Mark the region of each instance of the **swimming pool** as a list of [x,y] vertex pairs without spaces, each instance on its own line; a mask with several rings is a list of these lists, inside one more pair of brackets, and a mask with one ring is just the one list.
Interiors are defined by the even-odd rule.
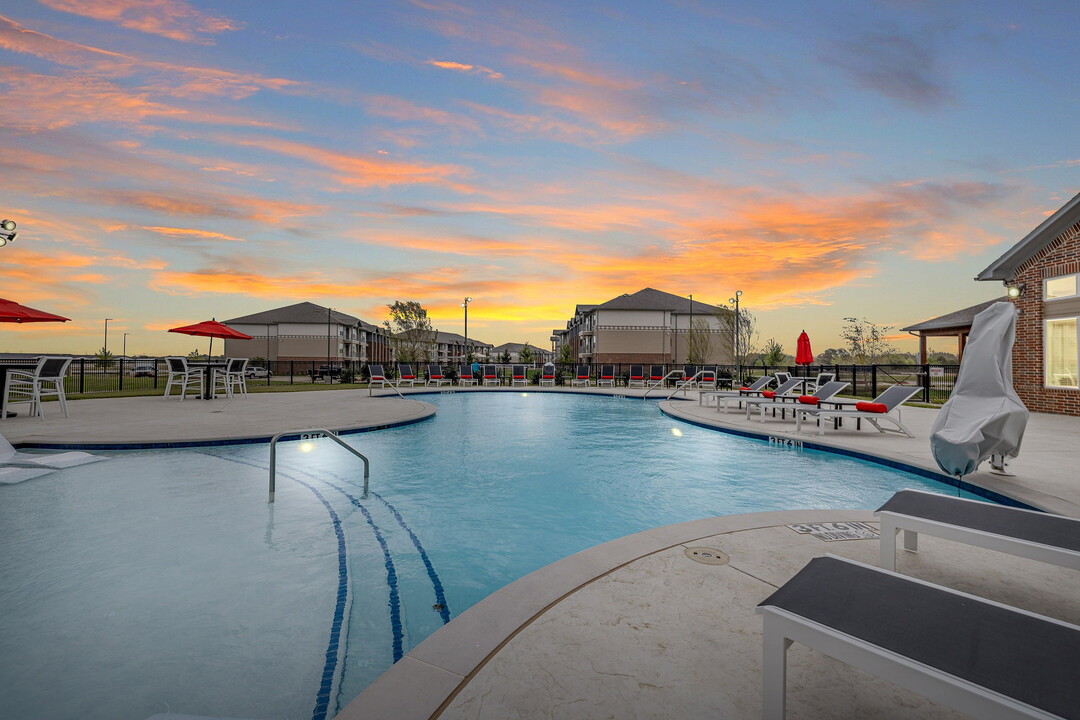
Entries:
[[0,674],[9,690],[0,695],[0,717],[138,719],[165,712],[226,717],[331,717],[394,661],[450,619],[500,586],[580,549],[647,528],[717,514],[801,508],[875,508],[901,486],[955,493],[956,489],[872,463],[810,451],[792,451],[682,423],[662,415],[654,403],[608,397],[529,393],[457,393],[425,396],[439,408],[433,421],[345,438],[372,460],[371,494],[362,498],[361,465],[330,441],[280,446],[276,503],[266,504],[268,451],[265,445],[113,453],[110,460],[0,488]]

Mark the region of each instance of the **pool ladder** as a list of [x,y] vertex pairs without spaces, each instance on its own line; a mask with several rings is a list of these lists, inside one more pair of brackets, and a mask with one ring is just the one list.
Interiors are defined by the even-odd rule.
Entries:
[[292,430],[279,433],[273,437],[270,444],[269,481],[269,503],[273,503],[275,499],[276,459],[276,445],[283,436],[297,436],[301,439],[315,439],[323,437],[329,438],[363,461],[364,467],[364,475],[363,496],[364,500],[368,497],[369,481],[369,460],[357,450],[343,441],[333,431],[323,428],[315,428],[304,430]]

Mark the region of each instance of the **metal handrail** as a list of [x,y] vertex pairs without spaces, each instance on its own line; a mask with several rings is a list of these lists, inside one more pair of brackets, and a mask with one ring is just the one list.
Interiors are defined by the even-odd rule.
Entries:
[[279,433],[273,437],[270,444],[269,483],[269,503],[273,503],[275,499],[276,473],[276,445],[280,438],[299,434],[300,439],[308,439],[316,437],[328,437],[362,460],[364,464],[364,475],[363,498],[367,499],[369,486],[369,460],[360,452],[340,439],[333,431],[323,428],[315,428],[304,430],[292,430]]
[[663,378],[649,387],[642,397],[643,399],[648,396],[652,389],[654,389],[659,386],[662,387],[663,383],[669,378],[673,376],[681,376],[683,370],[671,370]]
[[666,399],[669,400],[677,393],[681,390],[685,394],[686,386],[698,379],[699,377],[703,377],[706,371],[704,369],[699,371],[689,378],[684,379],[681,384],[677,384],[674,390],[668,395]]
[[[384,380],[384,386],[389,385],[398,395],[401,399],[405,399],[398,389],[396,384],[388,380]],[[369,397],[373,396],[373,389],[369,380]]]

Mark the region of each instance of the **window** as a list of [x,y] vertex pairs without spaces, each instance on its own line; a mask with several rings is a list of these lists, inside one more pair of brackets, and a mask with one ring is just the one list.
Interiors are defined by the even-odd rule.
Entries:
[[1074,297],[1078,295],[1078,275],[1070,275],[1061,277],[1046,279],[1044,296],[1047,300],[1059,298]]
[[1078,326],[1080,319],[1079,317],[1046,320],[1044,338],[1045,346],[1045,385],[1054,387],[1080,388],[1080,373],[1078,373],[1078,357],[1080,353],[1078,346]]

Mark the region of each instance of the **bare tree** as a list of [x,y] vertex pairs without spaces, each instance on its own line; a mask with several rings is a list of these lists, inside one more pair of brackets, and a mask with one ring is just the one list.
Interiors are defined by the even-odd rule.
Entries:
[[[734,310],[729,308],[718,308],[715,315],[728,330],[722,335],[722,347],[728,351],[736,364],[747,366],[749,356],[758,353],[757,344],[760,338],[756,318],[750,311],[740,307],[737,328]],[[736,346],[739,350],[736,358]]]
[[416,363],[429,361],[436,334],[427,315],[427,311],[416,301],[398,301],[388,306],[390,313],[390,320],[384,321],[384,326],[389,332],[396,357],[399,362]]
[[712,354],[712,343],[711,330],[708,322],[702,318],[695,318],[692,323],[687,335],[687,359],[690,364],[698,365],[706,363]]
[[883,357],[896,351],[887,340],[888,331],[892,330],[892,326],[879,326],[863,318],[847,317],[843,319],[846,323],[841,332],[841,336],[848,342],[847,350],[853,361],[862,364],[873,364]]

